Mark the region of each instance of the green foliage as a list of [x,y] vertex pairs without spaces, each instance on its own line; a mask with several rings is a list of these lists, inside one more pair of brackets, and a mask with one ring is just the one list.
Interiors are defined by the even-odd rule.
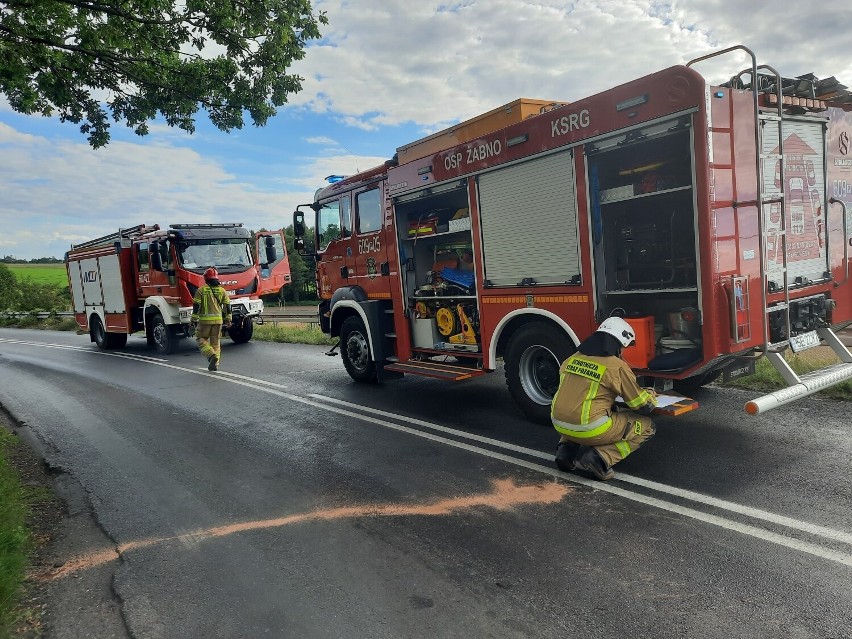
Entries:
[[[94,149],[109,143],[109,116],[143,136],[148,133],[148,123],[160,114],[168,124],[193,133],[196,113],[203,107],[216,127],[224,131],[242,128],[245,111],[256,126],[262,126],[290,96],[301,90],[301,77],[286,72],[293,62],[302,59],[308,41],[320,38],[319,26],[328,22],[323,11],[314,16],[310,0],[254,0],[245,3],[222,0],[129,0],[125,2],[96,3],[89,0],[4,0],[0,14],[0,87],[14,110],[27,114],[58,115],[61,121],[78,124]],[[105,107],[99,102],[97,94],[107,94]]]
[[0,636],[7,636],[14,621],[14,610],[19,589],[24,580],[29,542],[29,535],[25,524],[28,511],[28,498],[16,473],[7,460],[11,450],[17,443],[17,439],[4,429],[0,428]]
[[71,301],[70,292],[64,274],[61,286],[49,281],[45,282],[35,281],[29,277],[17,278],[12,271],[13,267],[0,263],[0,311],[30,312],[35,311],[64,311],[70,309]]
[[333,345],[337,340],[329,337],[316,326],[298,323],[282,323],[275,325],[269,324],[255,325],[253,339],[260,341],[266,341],[284,343],[295,343],[319,345]]
[[315,281],[315,268],[312,261],[310,266],[304,257],[297,252],[294,247],[294,235],[293,226],[291,225],[284,229],[289,261],[291,272],[291,284],[285,292],[286,298],[289,302],[297,303],[306,298],[303,294],[307,284],[313,284]]
[[0,259],[0,263],[13,264],[56,264],[63,265],[63,260],[53,257],[47,257],[37,258],[30,260],[25,260],[16,258],[10,255],[7,255]]
[[15,276],[5,264],[0,263],[0,310],[10,310],[17,307],[20,295]]

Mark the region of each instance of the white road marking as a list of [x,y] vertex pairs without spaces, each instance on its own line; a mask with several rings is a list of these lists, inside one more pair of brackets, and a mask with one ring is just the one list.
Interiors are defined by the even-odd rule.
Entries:
[[[725,510],[829,539],[852,545],[852,533],[845,532],[779,515],[763,510],[750,507],[702,494],[644,479],[619,472],[616,477],[620,481],[706,505]],[[445,427],[434,423],[344,401],[312,393],[310,397],[335,404],[349,406],[365,411],[446,433],[450,433],[458,437],[468,439],[547,460],[553,461],[555,454],[527,448]],[[594,486],[600,486],[597,481]]]
[[[274,383],[234,374],[226,375],[182,367],[149,357],[99,351],[85,348],[0,338],[0,342],[52,348],[61,348],[134,360],[247,387],[317,408],[416,436],[522,467],[689,518],[852,567],[852,555],[786,536],[767,530],[620,488],[616,485],[583,478],[532,462],[374,417],[370,413],[404,421],[441,432],[544,459],[552,459],[553,455],[453,429],[428,422],[315,394],[311,395],[312,399],[265,386]],[[747,516],[836,541],[852,544],[852,534],[801,521],[665,485],[619,474],[618,478],[623,481]]]

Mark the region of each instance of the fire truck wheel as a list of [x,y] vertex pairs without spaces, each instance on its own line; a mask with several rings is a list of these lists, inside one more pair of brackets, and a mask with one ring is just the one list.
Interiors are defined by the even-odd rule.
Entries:
[[157,312],[152,321],[151,334],[153,345],[157,352],[161,354],[173,354],[176,348],[178,339],[170,326],[166,325],[161,315]]
[[507,384],[511,395],[519,407],[531,420],[544,425],[551,425],[550,416],[550,405],[559,385],[559,365],[577,349],[569,336],[555,326],[541,322],[532,322],[521,327],[512,337],[504,354],[504,367]]
[[253,334],[253,329],[254,323],[250,318],[245,317],[240,324],[234,322],[228,330],[228,334],[233,342],[238,344],[247,343],[251,338]]
[[375,363],[372,358],[366,328],[360,317],[353,316],[346,319],[341,326],[340,335],[341,354],[344,365],[348,373],[356,382],[365,383],[372,383],[377,381],[377,372]]
[[107,342],[107,334],[103,325],[100,319],[97,315],[94,314],[90,322],[90,332],[94,342],[95,342],[99,349],[104,350],[108,349]]
[[101,320],[97,315],[93,315],[90,324],[90,330],[92,337],[98,348],[102,350],[122,348],[126,345],[127,339],[127,334],[123,333],[107,333]]

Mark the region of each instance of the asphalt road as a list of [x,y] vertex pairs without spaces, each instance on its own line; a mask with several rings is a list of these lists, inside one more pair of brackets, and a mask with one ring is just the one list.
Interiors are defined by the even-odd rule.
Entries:
[[[703,407],[688,416],[658,419],[658,436],[617,467],[617,480],[604,484],[554,469],[555,431],[527,423],[510,402],[501,372],[459,384],[409,377],[377,387],[351,383],[339,359],[324,356],[322,347],[261,343],[224,346],[222,371],[210,374],[190,341],[174,356],[156,357],[135,337],[124,351],[101,353],[82,335],[0,328],[0,403],[38,436],[49,462],[60,471],[72,500],[70,535],[60,544],[55,567],[42,576],[57,593],[49,615],[52,637],[584,637],[852,638],[852,487],[848,403],[811,399],[753,418],[741,412],[749,393],[712,387],[696,395]],[[73,519],[90,511],[99,529],[75,531]]]

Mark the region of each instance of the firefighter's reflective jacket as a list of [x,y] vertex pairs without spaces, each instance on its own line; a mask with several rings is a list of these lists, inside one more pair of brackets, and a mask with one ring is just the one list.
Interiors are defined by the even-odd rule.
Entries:
[[615,356],[591,356],[574,354],[565,361],[560,368],[560,386],[552,402],[551,415],[554,427],[562,434],[581,439],[594,437],[605,432],[613,425],[612,406],[618,396],[631,410],[638,410],[649,405],[653,407],[656,401],[653,395],[639,386],[635,375],[627,363]]
[[193,311],[192,320],[206,323],[226,323],[230,318],[230,306],[228,293],[222,286],[216,286],[204,285],[198,289],[193,299]]

